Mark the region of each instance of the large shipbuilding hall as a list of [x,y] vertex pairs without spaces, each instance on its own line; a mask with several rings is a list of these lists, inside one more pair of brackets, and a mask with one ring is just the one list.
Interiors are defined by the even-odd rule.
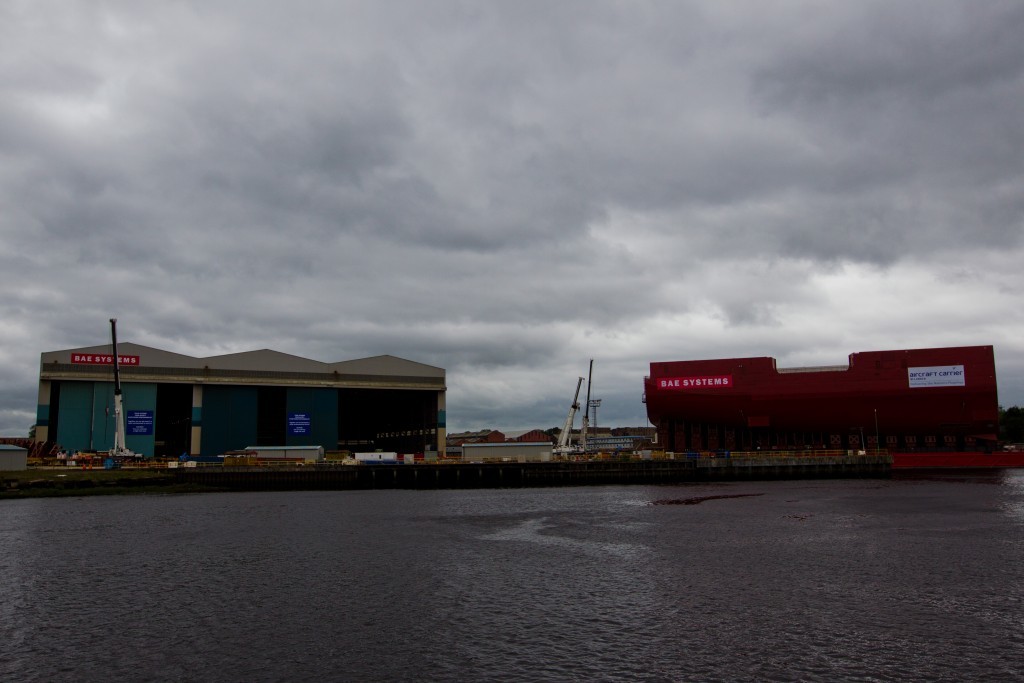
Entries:
[[[357,451],[380,450],[408,453],[443,451],[445,442],[445,370],[389,355],[327,363],[269,350],[198,358],[130,343],[118,344],[128,449],[148,457],[189,455],[210,457],[252,446],[321,446],[327,451]],[[70,451],[107,451],[113,446],[115,433],[113,363],[110,344],[42,353],[35,438],[37,442],[51,441]]]
[[973,346],[852,353],[844,365],[794,368],[780,368],[773,357],[759,357],[651,363],[644,394],[649,420],[657,427],[658,443],[668,451],[851,449],[887,449],[891,451],[986,450],[995,446],[998,432],[998,399],[993,346]]

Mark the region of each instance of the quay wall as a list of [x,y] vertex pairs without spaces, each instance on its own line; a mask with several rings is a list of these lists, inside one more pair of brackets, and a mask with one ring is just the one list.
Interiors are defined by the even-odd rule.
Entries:
[[664,484],[707,481],[889,477],[893,459],[887,455],[735,458],[706,458],[682,460],[605,461],[567,461],[536,463],[474,463],[395,465],[240,467],[186,468],[173,470],[176,480],[180,483],[225,490],[337,490],[499,488],[598,485]]

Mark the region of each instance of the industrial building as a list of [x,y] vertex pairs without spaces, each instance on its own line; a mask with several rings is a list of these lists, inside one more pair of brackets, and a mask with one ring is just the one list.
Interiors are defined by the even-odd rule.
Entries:
[[775,358],[765,357],[651,363],[644,394],[649,420],[656,426],[658,444],[667,451],[839,449],[940,450],[985,450],[994,447],[998,434],[998,400],[993,346],[960,347],[851,353],[847,365],[778,369]]
[[[401,453],[443,452],[445,441],[445,370],[389,355],[330,363],[264,350],[200,358],[129,343],[117,345],[128,449],[148,457],[213,456],[253,446],[321,446],[327,451],[393,451]],[[71,451],[107,451],[114,444],[113,358],[109,345],[41,353],[41,360],[35,441],[55,443]]]
[[549,440],[540,442],[466,443],[461,446],[461,461],[466,462],[547,462],[551,460],[552,454],[552,444]]
[[28,451],[26,448],[16,445],[0,443],[0,471],[23,471],[27,469],[27,457]]

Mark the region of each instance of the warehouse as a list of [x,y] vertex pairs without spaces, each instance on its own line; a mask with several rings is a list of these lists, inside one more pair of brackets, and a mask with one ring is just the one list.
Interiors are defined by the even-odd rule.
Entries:
[[998,402],[993,347],[989,346],[961,347],[852,353],[846,365],[777,369],[775,358],[765,357],[651,363],[651,375],[645,378],[645,401],[650,422],[657,427],[658,442],[666,451],[835,449],[944,450],[983,450],[993,448],[998,435]]
[[[379,449],[404,453],[435,452],[445,444],[445,370],[388,355],[331,363],[325,363],[279,352],[263,350],[200,358],[129,343],[117,345],[128,448],[147,457],[214,456],[250,446],[321,446],[327,451],[368,451]],[[108,451],[114,443],[113,358],[108,345],[41,353],[36,442],[53,442],[70,451]]]

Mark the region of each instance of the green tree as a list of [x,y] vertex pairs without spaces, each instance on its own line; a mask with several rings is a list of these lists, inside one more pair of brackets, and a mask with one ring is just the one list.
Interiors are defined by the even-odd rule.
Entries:
[[999,411],[1000,437],[1002,441],[1014,443],[1024,442],[1024,409],[1017,406],[1013,406],[1007,409],[1000,407]]

